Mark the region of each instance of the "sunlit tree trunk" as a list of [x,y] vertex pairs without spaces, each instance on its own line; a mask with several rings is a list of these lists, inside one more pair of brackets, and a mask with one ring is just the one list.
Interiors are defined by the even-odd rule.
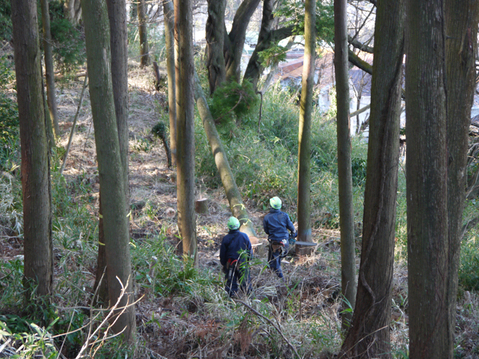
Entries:
[[178,224],[183,246],[183,254],[191,258],[196,262],[197,253],[196,230],[196,215],[194,210],[195,192],[195,167],[194,112],[194,94],[193,90],[194,80],[194,71],[192,37],[192,9],[190,0],[174,0],[175,22],[175,38],[178,42],[176,61],[176,76],[177,84],[176,89],[177,111],[177,188]]
[[47,94],[47,100],[49,112],[55,139],[56,140],[59,135],[59,127],[58,120],[54,78],[54,67],[52,50],[52,46],[50,26],[49,7],[48,0],[41,0],[42,25],[43,29],[43,45],[44,51],[45,71]]
[[312,242],[311,229],[310,189],[311,185],[311,127],[312,105],[315,65],[315,0],[306,0],[305,7],[305,43],[302,79],[302,89],[300,105],[299,131],[298,176],[298,200],[297,207],[298,229],[298,240],[308,242]]
[[364,205],[362,245],[357,294],[352,326],[349,330],[342,347],[342,355],[347,358],[391,358],[390,333],[392,285],[394,261],[395,231],[399,145],[399,128],[401,109],[401,89],[404,46],[404,2],[400,0],[379,0],[377,4],[375,33],[374,62],[371,92],[371,111],[369,123],[369,134],[367,172]]
[[202,120],[206,135],[211,148],[215,163],[219,173],[229,204],[232,215],[239,219],[241,226],[241,231],[251,236],[256,236],[254,228],[242,199],[241,195],[237,186],[232,172],[223,146],[205,97],[198,77],[196,75],[195,86],[195,98],[197,105],[198,111]]
[[[85,30],[88,70],[91,105],[94,124],[100,186],[100,198],[102,209],[105,251],[106,257],[106,272],[108,283],[109,306],[115,305],[118,301],[119,307],[115,312],[115,317],[112,321],[112,328],[115,333],[123,332],[124,338],[129,342],[134,342],[136,329],[133,288],[133,279],[131,275],[131,263],[129,245],[129,226],[127,214],[127,203],[122,159],[120,153],[120,144],[115,109],[111,71],[110,48],[110,30],[106,3],[94,0],[82,0]],[[122,286],[126,287],[126,293],[122,296]],[[119,308],[127,306],[124,312]]]
[[173,166],[176,166],[176,150],[177,146],[176,142],[177,132],[176,107],[176,96],[175,65],[175,52],[174,29],[174,9],[172,0],[165,0],[163,3],[163,8],[165,20],[165,37],[167,57],[168,94],[168,108],[169,118],[170,140],[170,147],[172,158],[172,162]]
[[446,85],[444,0],[417,1],[407,0],[406,47],[406,87],[407,121],[406,133],[407,141],[406,166],[407,188],[408,256],[409,330],[409,347],[411,359],[428,358],[452,358],[448,332],[448,309],[447,305],[448,271],[447,161],[448,157],[446,135]]
[[456,303],[460,245],[462,237],[462,219],[465,198],[467,153],[468,147],[468,137],[475,83],[475,73],[474,62],[477,51],[477,33],[479,10],[477,2],[470,0],[446,0],[445,5],[447,41],[446,39],[446,47],[447,123],[448,179],[447,197],[448,211],[448,256],[449,274],[446,295],[449,316],[448,321],[448,334],[449,354],[452,358],[456,313]]
[[[337,136],[338,158],[338,180],[340,219],[341,245],[341,269],[342,291],[343,295],[350,304],[353,309],[356,295],[355,252],[354,222],[352,188],[351,147],[349,109],[349,84],[348,61],[347,17],[347,4],[346,0],[334,0],[334,7],[335,29],[335,56],[334,60],[336,79],[337,107]],[[343,317],[343,327],[347,326],[352,318],[352,314],[346,313]]]
[[44,99],[42,91],[41,53],[40,53],[36,2],[25,0],[11,0],[12,16],[17,97],[20,126],[22,188],[23,200],[24,240],[24,283],[26,290],[26,299],[30,300],[34,291],[41,296],[52,294],[53,266],[51,216],[51,199],[49,157],[49,149],[47,141],[44,111]]

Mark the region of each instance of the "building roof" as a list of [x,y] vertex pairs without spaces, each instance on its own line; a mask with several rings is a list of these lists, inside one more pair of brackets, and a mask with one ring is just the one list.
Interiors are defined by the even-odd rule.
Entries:
[[[335,82],[334,63],[334,51],[328,51],[323,53],[321,57],[317,58],[315,62],[316,64],[315,87],[321,89],[327,87],[329,88],[333,86]],[[279,80],[283,82],[290,81],[300,81],[301,79],[303,68],[304,54],[299,57],[282,63],[278,67],[279,70],[274,80]],[[371,76],[362,70],[355,66],[353,66],[350,71],[350,78],[357,92],[361,91],[361,96],[370,96],[371,86]],[[363,52],[358,55],[363,59],[372,65],[373,55]]]

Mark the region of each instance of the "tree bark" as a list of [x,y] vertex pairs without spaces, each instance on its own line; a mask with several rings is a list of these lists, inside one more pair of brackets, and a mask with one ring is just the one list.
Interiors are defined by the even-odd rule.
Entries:
[[226,36],[224,49],[225,55],[226,77],[226,81],[234,81],[239,82],[241,73],[240,70],[241,60],[246,34],[247,27],[254,12],[258,6],[260,0],[243,0],[235,15],[230,33]]
[[404,46],[404,2],[400,0],[378,0],[376,14],[374,68],[371,91],[371,110],[369,132],[367,172],[364,205],[362,247],[356,303],[351,327],[342,346],[342,354],[347,358],[391,358],[390,332],[392,285],[394,260],[396,206],[399,150],[399,123],[401,111],[401,87]]
[[164,0],[163,4],[164,8],[165,26],[165,37],[167,56],[168,95],[168,108],[169,118],[170,140],[170,146],[172,158],[172,165],[176,167],[176,152],[177,145],[176,141],[177,133],[176,106],[176,96],[175,89],[176,85],[175,78],[175,57],[174,24],[174,9],[172,0]]
[[15,65],[17,88],[17,97],[20,127],[22,189],[23,201],[24,237],[24,285],[27,291],[26,295],[27,301],[32,298],[31,294],[35,291],[37,295],[46,296],[52,294],[53,266],[51,215],[51,198],[49,160],[49,149],[47,141],[42,88],[41,56],[40,52],[36,1],[11,0]]
[[255,231],[237,186],[232,172],[223,146],[210,111],[199,80],[195,73],[195,98],[197,105],[198,111],[202,120],[206,135],[211,148],[214,158],[230,207],[231,213],[241,222],[241,231],[251,236],[256,236]]
[[448,309],[447,305],[448,265],[447,162],[446,120],[445,25],[443,1],[439,0],[417,1],[409,0],[407,4],[406,45],[406,87],[407,121],[406,133],[408,146],[406,156],[408,244],[409,337],[410,358],[451,358],[448,328]]
[[192,11],[190,1],[174,0],[175,20],[175,38],[178,42],[176,62],[176,78],[178,82],[176,89],[177,111],[177,188],[178,223],[183,247],[183,254],[197,261],[196,222],[196,215],[194,210],[195,192],[195,167],[194,112],[194,95],[193,91],[194,79],[194,71],[192,37]]
[[[122,169],[126,202],[128,207],[129,201],[129,172],[128,149],[129,142],[128,123],[128,111],[129,107],[127,61],[127,36],[126,13],[126,4],[124,0],[107,0],[107,5],[109,18],[110,32],[111,62],[111,69],[116,118],[119,140]],[[107,301],[108,287],[108,279],[104,276],[106,265],[106,255],[104,243],[103,222],[102,216],[103,210],[100,202],[99,250],[98,254],[96,278],[94,287],[102,286],[98,291],[98,295],[101,301]]]
[[42,23],[43,31],[43,45],[44,51],[45,71],[47,94],[47,99],[50,118],[54,134],[55,140],[59,137],[59,129],[56,98],[55,94],[54,71],[54,66],[52,50],[52,44],[50,26],[50,21],[48,0],[41,0]]
[[[347,5],[346,0],[334,0],[334,6],[335,28],[335,66],[337,101],[337,136],[338,158],[338,180],[341,236],[341,262],[342,292],[344,296],[354,309],[356,293],[355,254],[354,219],[352,193],[351,143],[350,134],[349,101],[348,43],[347,40]],[[343,318],[343,328],[347,327],[352,318],[352,314],[346,312]]]
[[81,0],[65,0],[65,5],[64,7],[66,15],[66,18],[69,19],[72,24],[77,25],[79,24],[82,14],[81,4]]
[[224,26],[225,16],[226,0],[208,0],[208,16],[206,26],[206,39],[207,43],[206,48],[207,61],[206,65],[208,72],[209,85],[210,89],[210,94],[212,95],[216,89],[224,82],[226,77],[225,68],[225,60],[223,52],[224,47],[225,31],[226,31]]
[[274,4],[274,0],[263,0],[263,10],[262,21],[256,47],[251,56],[246,69],[243,81],[246,79],[250,80],[256,92],[257,89],[257,84],[264,69],[259,59],[259,52],[269,48],[274,41],[272,38],[272,28],[274,16],[273,14]]
[[147,22],[146,7],[145,0],[138,0],[137,7],[138,18],[139,24],[139,29],[140,51],[140,62],[141,66],[148,66],[150,62],[149,54],[149,50],[147,30]]
[[315,0],[306,0],[305,5],[305,42],[302,81],[302,89],[300,105],[299,130],[298,162],[298,199],[297,206],[298,228],[298,241],[308,242],[312,242],[311,227],[311,217],[310,198],[311,176],[311,124],[313,91],[315,67],[315,44],[316,40],[315,31]]
[[[133,279],[131,275],[131,263],[129,247],[129,229],[123,165],[120,153],[120,145],[117,121],[116,119],[111,70],[110,49],[110,31],[106,3],[93,0],[82,0],[82,8],[84,17],[89,83],[92,112],[94,124],[100,184],[100,198],[102,211],[105,249],[107,267],[108,293],[111,307],[118,301],[120,307],[128,306],[125,311],[117,309],[112,324],[112,328],[115,333],[123,332],[124,337],[130,344],[134,342],[136,330],[133,289]],[[127,289],[126,294],[122,296],[122,285]]]
[[466,181],[466,172],[468,144],[468,136],[475,85],[475,75],[474,62],[477,51],[477,41],[476,37],[478,25],[479,10],[475,1],[468,0],[459,2],[454,0],[445,0],[445,6],[447,39],[446,43],[447,115],[448,184],[447,188],[448,222],[448,258],[449,272],[446,295],[449,318],[447,323],[449,351],[449,357],[453,358],[453,348],[456,313],[456,299],[457,295],[460,246],[462,238],[462,217],[464,208]]

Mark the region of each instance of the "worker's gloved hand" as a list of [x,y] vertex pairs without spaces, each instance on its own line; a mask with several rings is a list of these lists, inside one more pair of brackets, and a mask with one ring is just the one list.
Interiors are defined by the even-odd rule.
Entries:
[[291,246],[295,244],[296,243],[296,239],[294,238],[296,238],[298,234],[297,231],[291,233],[288,242],[289,240],[289,245]]

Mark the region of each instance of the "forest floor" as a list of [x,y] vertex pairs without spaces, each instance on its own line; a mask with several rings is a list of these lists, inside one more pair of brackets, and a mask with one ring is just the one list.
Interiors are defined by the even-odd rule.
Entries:
[[[129,163],[131,204],[134,208],[131,219],[131,236],[138,240],[163,230],[171,244],[178,245],[176,221],[176,175],[174,168],[168,168],[164,149],[159,139],[153,137],[150,130],[158,122],[161,108],[167,106],[166,94],[155,91],[153,70],[139,68],[138,64],[131,62],[129,70],[130,111],[129,122]],[[329,348],[325,347],[323,358],[334,357],[341,343],[341,311],[343,307],[340,295],[340,263],[339,230],[313,229],[313,239],[318,245],[313,255],[296,258],[287,258],[283,265],[286,278],[286,286],[282,286],[277,277],[259,265],[252,268],[253,297],[260,299],[268,297],[274,303],[278,312],[294,307],[296,311],[292,317],[299,322],[308,323],[308,317],[321,312],[326,325],[330,327]],[[229,341],[222,338],[225,324],[197,308],[204,304],[201,299],[186,304],[171,298],[158,298],[150,293],[143,292],[144,296],[137,304],[137,324],[149,355],[140,357],[189,358],[227,358],[240,357],[247,358],[260,357],[250,353],[263,351],[259,344],[253,349],[248,348],[255,345],[254,335],[264,335],[240,330]],[[210,189],[204,187],[198,190],[197,196],[209,198],[208,213],[197,215],[198,259],[200,268],[209,268],[220,276],[219,249],[222,237],[227,233],[226,222],[230,214],[228,202],[222,188]],[[87,90],[63,173],[67,181],[90,181],[93,186],[91,212],[98,214],[98,180],[93,125]],[[393,303],[391,323],[391,340],[397,354],[407,349],[408,336],[407,297],[407,265],[403,260],[396,263],[393,286]],[[479,299],[474,293],[467,293],[458,307],[458,333],[460,358],[479,358],[479,321],[478,317]],[[80,78],[56,89],[61,130],[59,146],[66,147],[84,78]],[[262,229],[262,218],[266,213],[258,209],[254,202],[246,200],[245,204],[259,239],[266,237]],[[21,248],[2,242],[0,253],[4,259],[21,253]],[[256,256],[266,261],[265,247],[259,246],[256,251]],[[288,300],[297,302],[296,306],[287,305]],[[91,282],[95,278],[91,269]],[[283,357],[288,358],[290,354],[285,353]],[[289,326],[283,321],[284,329]],[[359,255],[356,263],[359,268]],[[262,357],[275,357],[268,354]]]

